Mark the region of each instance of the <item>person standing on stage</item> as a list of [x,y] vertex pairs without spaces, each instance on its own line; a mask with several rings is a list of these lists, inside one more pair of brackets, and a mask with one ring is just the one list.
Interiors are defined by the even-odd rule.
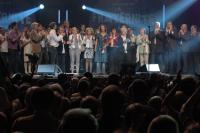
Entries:
[[85,64],[86,72],[88,72],[92,73],[93,63],[94,54],[95,38],[93,29],[91,27],[87,27],[89,28],[86,28],[86,34],[83,39],[83,44],[85,45],[85,49],[84,54]]
[[191,61],[190,56],[190,47],[188,43],[188,42],[190,38],[190,34],[188,30],[187,24],[182,24],[179,32],[179,42],[182,52],[182,58],[183,72],[185,73],[189,73],[193,72],[189,70],[193,70],[189,68],[191,67],[190,64],[191,66],[190,61]]
[[193,73],[198,73],[199,75],[200,71],[200,45],[199,41],[200,39],[200,35],[198,31],[198,29],[196,25],[192,25],[191,28],[191,30],[190,41],[194,41],[196,43],[192,44],[192,45],[190,49],[190,58],[189,56],[190,62],[190,69],[192,69]]
[[39,58],[38,63],[39,64],[40,64],[42,59],[41,56],[41,42],[43,39],[45,35],[45,34],[44,32],[40,32],[39,29],[39,24],[35,22],[33,22],[31,26],[30,38],[31,40],[32,52],[31,52],[32,54],[37,56]]
[[72,33],[69,37],[70,51],[70,63],[71,71],[73,74],[76,69],[76,73],[79,73],[80,63],[80,57],[82,45],[82,40],[81,36],[78,32],[78,29],[75,27],[72,28]]
[[177,52],[181,50],[180,49],[178,46],[178,34],[176,29],[171,21],[169,21],[166,26],[165,33],[165,38],[166,42],[165,40],[166,45],[165,43],[167,53],[166,56],[165,60],[166,62],[167,67],[166,72],[173,73],[171,74],[176,73],[177,73],[177,70],[181,68],[177,68],[177,62],[181,62],[179,60],[181,59],[177,58],[177,57],[179,53]]
[[2,28],[0,28],[0,56],[2,60],[6,67],[7,65],[8,67],[8,46],[7,35],[6,31]]
[[129,28],[128,29],[128,38],[129,38],[131,42],[130,43],[129,54],[128,55],[129,63],[130,65],[134,65],[136,62],[136,53],[137,49],[136,40],[137,36],[134,35],[133,29]]
[[96,69],[96,73],[99,74],[106,74],[106,64],[108,60],[107,45],[108,47],[109,41],[109,35],[107,34],[107,30],[105,25],[101,24],[99,30],[100,28],[100,33],[98,34],[97,35],[95,47],[95,57]]
[[31,73],[31,64],[29,60],[28,56],[32,54],[32,49],[31,45],[30,32],[29,28],[26,26],[25,28],[24,26],[24,30],[23,32],[20,40],[21,42],[21,46],[24,51],[23,50],[24,63],[24,67],[25,73]]
[[[8,42],[8,57],[10,73],[13,74],[20,71],[18,70],[20,69],[19,66],[21,65],[17,64],[21,61],[19,61],[20,56],[19,58],[19,53],[18,49],[19,51],[20,40],[21,34],[19,30],[18,31],[18,26],[16,22],[13,22],[10,26],[10,30],[9,30],[7,38]],[[16,63],[17,61],[18,63]]]
[[61,69],[63,73],[64,72],[66,71],[66,64],[65,66],[66,62],[66,55],[65,57],[66,52],[64,38],[63,40],[64,37],[66,33],[65,34],[65,30],[63,26],[60,26],[58,30],[58,37],[59,35],[62,39],[62,40],[59,41],[59,46],[57,47],[58,57],[58,65]]
[[63,37],[64,44],[65,50],[65,69],[66,67],[65,72],[70,73],[70,61],[69,46],[71,45],[68,44],[70,32],[71,32],[70,27],[70,23],[68,21],[64,21],[63,26],[63,27],[65,31],[65,35]]
[[121,76],[122,76],[126,75],[131,74],[130,69],[131,65],[134,64],[131,62],[135,62],[134,61],[133,57],[135,56],[131,54],[133,54],[131,51],[131,45],[132,43],[129,35],[128,34],[128,29],[126,25],[122,25],[120,29],[120,33],[121,31],[118,41],[118,51],[116,55],[118,59],[117,58],[117,62],[120,62],[116,64],[115,65],[120,68],[119,69],[118,71],[119,71]]
[[49,47],[48,51],[49,50],[50,65],[51,64],[57,64],[58,60],[58,56],[57,49],[59,45],[59,42],[62,41],[63,37],[64,36],[60,34],[58,37],[56,30],[57,28],[57,26],[55,22],[51,22],[49,25],[50,31],[48,37]]
[[120,72],[119,71],[118,64],[119,63],[118,60],[118,50],[117,52],[118,48],[118,36],[117,32],[115,28],[113,28],[110,34],[109,39],[108,55],[109,63],[109,72],[113,74],[116,73]]
[[140,64],[140,66],[141,66],[145,65],[149,63],[149,53],[150,55],[149,43],[150,43],[148,35],[145,33],[145,28],[141,28],[140,31],[140,33],[137,37],[136,43],[137,45],[137,62],[141,63]]
[[153,64],[159,64],[161,71],[164,71],[164,44],[165,38],[164,33],[160,28],[160,22],[156,22],[155,24],[154,31],[150,32],[149,38],[151,43],[150,44],[150,63]]

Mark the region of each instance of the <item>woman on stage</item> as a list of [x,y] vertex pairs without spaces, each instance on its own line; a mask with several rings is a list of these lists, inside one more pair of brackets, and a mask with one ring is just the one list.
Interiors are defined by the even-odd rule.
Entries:
[[96,43],[95,48],[95,57],[96,69],[96,73],[101,74],[106,74],[106,70],[107,56],[107,48],[109,41],[109,35],[107,34],[107,30],[105,25],[101,24],[100,27],[100,33],[98,34],[97,35]]
[[136,40],[137,48],[137,62],[141,63],[140,64],[140,66],[142,66],[149,63],[149,56],[150,52],[149,45],[150,42],[148,36],[145,32],[145,28],[141,28],[140,33],[137,37],[137,42]]
[[118,36],[117,32],[115,28],[113,28],[110,34],[109,41],[108,53],[109,59],[109,72],[112,74],[117,73],[119,72],[118,63],[119,63],[118,60],[118,51],[117,53],[118,47]]
[[95,41],[94,32],[92,28],[91,27],[87,27],[89,28],[86,28],[86,34],[83,39],[83,44],[85,44],[85,49],[84,54],[85,64],[86,72],[90,72],[92,73],[93,64],[92,60],[93,62],[94,54],[94,49]]
[[72,33],[69,37],[70,51],[70,61],[71,71],[73,74],[76,69],[76,73],[79,73],[80,62],[80,58],[82,41],[81,35],[78,32],[77,28],[75,27],[72,28]]

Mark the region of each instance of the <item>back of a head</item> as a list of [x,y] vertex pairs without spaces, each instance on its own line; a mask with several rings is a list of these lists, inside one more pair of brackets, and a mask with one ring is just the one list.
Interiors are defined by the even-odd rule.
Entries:
[[87,96],[89,93],[90,89],[90,85],[88,81],[86,80],[81,80],[78,85],[78,91],[80,92],[81,96]]
[[43,88],[39,88],[33,91],[31,98],[31,103],[33,107],[36,111],[49,111],[51,108],[52,110],[52,108],[54,101],[55,97],[53,93],[53,91],[46,87],[41,87]]
[[101,96],[101,101],[104,114],[109,113],[109,114],[112,113],[110,114],[118,113],[120,112],[124,103],[125,98],[123,94],[120,90],[118,86],[114,85],[110,85],[108,86],[102,91]]
[[64,114],[63,119],[61,125],[61,133],[92,133],[97,133],[97,122],[94,116],[90,114],[90,111],[86,109],[72,109],[70,110]]
[[83,98],[81,102],[81,107],[83,108],[87,108],[91,110],[93,115],[97,115],[99,107],[100,107],[100,102],[98,101],[99,100],[92,96],[88,96],[84,98]]
[[189,76],[190,77],[186,77],[183,79],[182,80],[180,84],[181,87],[181,91],[183,91],[185,95],[189,97],[190,96],[192,95],[195,90],[197,86],[197,82],[196,81],[193,77]]
[[132,82],[128,89],[128,93],[131,98],[136,102],[138,102],[142,103],[147,102],[147,100],[149,96],[150,92],[150,88],[148,86],[147,82],[143,80],[139,79],[136,79],[136,80]]
[[151,97],[148,102],[148,105],[155,109],[158,113],[161,111],[162,103],[162,98],[159,96],[153,96],[155,97]]
[[161,115],[157,117],[152,120],[148,128],[148,132],[146,133],[179,133],[179,129],[178,124],[175,119],[167,115]]
[[120,79],[120,77],[119,76],[115,74],[111,74],[110,76],[109,74],[108,80],[108,84],[111,85],[119,85]]

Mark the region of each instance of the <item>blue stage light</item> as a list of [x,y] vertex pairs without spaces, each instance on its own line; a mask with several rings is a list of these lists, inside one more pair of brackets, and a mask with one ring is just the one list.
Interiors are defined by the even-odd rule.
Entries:
[[84,4],[82,7],[83,11],[84,10],[87,8]]
[[44,4],[40,4],[39,7],[41,10],[44,9]]

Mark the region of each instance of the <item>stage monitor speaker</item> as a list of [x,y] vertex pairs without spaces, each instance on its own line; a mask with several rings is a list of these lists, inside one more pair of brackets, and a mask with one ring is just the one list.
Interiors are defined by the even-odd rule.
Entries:
[[46,64],[42,65],[44,64],[39,64],[37,69],[37,73],[38,75],[53,76],[57,76],[62,73],[62,71],[58,65],[48,64]]
[[142,66],[141,66],[138,71],[139,72],[160,72],[160,69],[159,64],[147,64]]

